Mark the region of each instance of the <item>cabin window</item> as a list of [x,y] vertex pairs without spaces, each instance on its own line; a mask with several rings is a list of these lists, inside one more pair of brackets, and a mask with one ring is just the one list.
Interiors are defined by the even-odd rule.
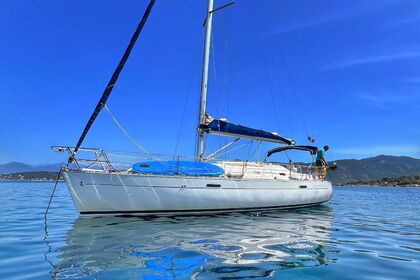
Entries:
[[219,188],[222,186],[219,184],[207,184],[207,187],[212,188]]

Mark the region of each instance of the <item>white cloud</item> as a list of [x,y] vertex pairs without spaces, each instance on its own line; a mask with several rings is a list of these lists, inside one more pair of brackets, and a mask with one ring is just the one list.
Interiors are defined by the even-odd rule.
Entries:
[[381,108],[386,108],[392,105],[401,104],[405,105],[409,104],[417,106],[418,105],[418,101],[411,103],[417,99],[420,99],[418,95],[414,94],[409,95],[407,94],[377,94],[365,93],[360,95],[360,97],[372,105]]
[[346,157],[355,158],[359,158],[375,156],[380,155],[408,156],[415,157],[420,157],[420,144],[418,145],[383,145],[360,147],[352,147],[338,148],[331,151],[335,154]]
[[[337,21],[354,17],[362,15],[374,13],[378,10],[387,6],[398,3],[398,1],[391,0],[387,1],[383,0],[372,5],[369,1],[348,2],[352,4],[352,9],[349,9],[349,7],[334,10],[334,7],[317,16],[313,16],[307,17],[300,21],[301,22],[296,22],[286,26],[280,26],[272,33],[277,34],[281,34],[288,33],[294,31],[326,24],[332,23]],[[355,9],[355,5],[357,6]]]
[[420,83],[420,77],[415,77],[417,78],[408,78],[404,80],[405,82],[412,83]]
[[288,26],[284,26],[277,29],[274,33],[277,34],[282,34],[287,33],[298,30],[316,26],[329,23],[346,18],[346,16],[341,14],[332,14],[330,15],[326,15],[313,19],[308,19],[302,22],[293,24]]
[[420,19],[420,14],[416,14],[413,16],[409,17],[405,17],[402,19],[398,21],[390,23],[389,26],[392,27],[399,27],[405,25],[407,25],[415,23],[417,24],[417,20],[418,22]]
[[398,53],[390,54],[372,55],[368,55],[363,57],[349,59],[336,63],[325,68],[327,70],[335,69],[339,69],[362,65],[367,64],[387,62],[397,60],[405,59],[420,58],[420,52],[402,52]]

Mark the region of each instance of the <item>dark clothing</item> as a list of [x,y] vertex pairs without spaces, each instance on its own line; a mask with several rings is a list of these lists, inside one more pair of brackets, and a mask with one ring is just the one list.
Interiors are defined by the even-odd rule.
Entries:
[[324,161],[318,160],[316,162],[316,166],[321,166],[321,167],[325,165],[323,162]]

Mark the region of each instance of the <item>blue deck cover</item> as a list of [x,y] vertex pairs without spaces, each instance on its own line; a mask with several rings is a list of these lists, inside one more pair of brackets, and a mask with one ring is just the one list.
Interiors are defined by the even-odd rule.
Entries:
[[215,177],[220,176],[224,174],[224,170],[220,167],[216,165],[209,163],[205,162],[189,161],[148,161],[144,162],[139,162],[132,165],[132,171],[139,173],[159,175],[175,175],[198,176],[208,176]]

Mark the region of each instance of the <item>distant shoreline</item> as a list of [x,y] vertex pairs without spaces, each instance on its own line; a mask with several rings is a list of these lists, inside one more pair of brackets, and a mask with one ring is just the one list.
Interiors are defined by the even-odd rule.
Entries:
[[363,181],[358,181],[350,182],[339,184],[337,185],[356,186],[375,186],[396,187],[420,187],[420,176],[401,176],[403,177],[389,178],[385,178],[377,180]]
[[[36,172],[22,172],[6,174],[0,174],[0,181],[11,181],[22,182],[26,181],[33,182],[55,182],[59,173],[58,172],[42,171],[38,171]],[[60,176],[60,180],[64,180],[61,174]]]

